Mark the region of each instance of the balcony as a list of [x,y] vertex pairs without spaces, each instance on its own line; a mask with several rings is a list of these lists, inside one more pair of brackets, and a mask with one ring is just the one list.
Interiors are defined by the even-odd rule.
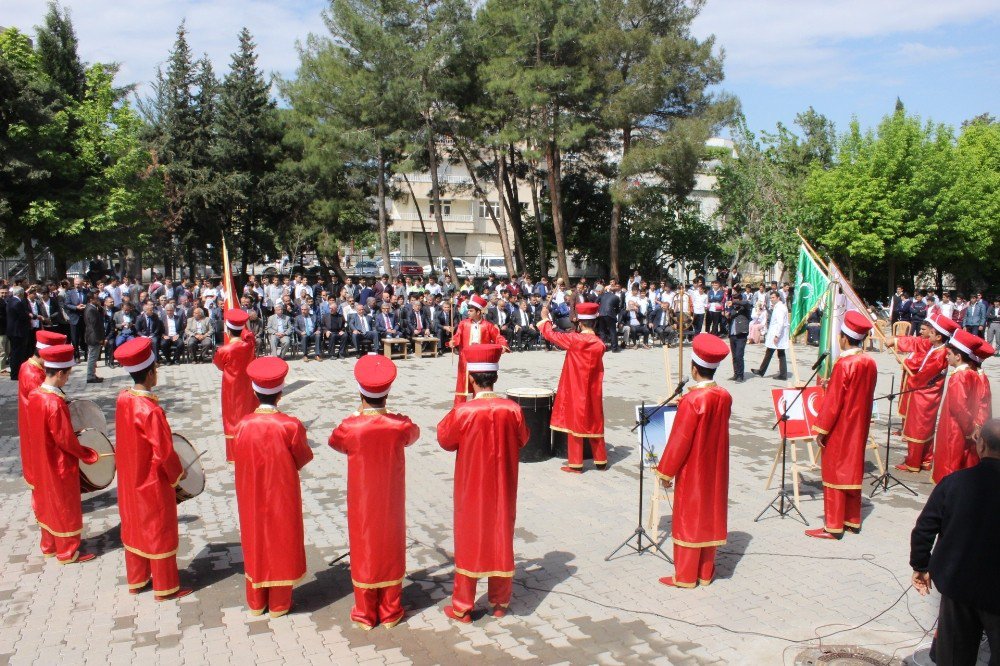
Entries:
[[[397,232],[421,232],[419,219],[415,211],[391,211],[392,224],[391,230]],[[474,219],[472,215],[453,214],[443,216],[446,232],[451,233],[474,233]],[[425,215],[423,219],[425,226],[430,233],[436,231],[436,222],[433,216]]]
[[[439,183],[443,184],[468,185],[472,184],[471,178],[467,175],[439,174]],[[416,174],[407,174],[407,179],[412,183],[431,183],[431,175],[428,173],[418,173]],[[403,182],[402,176],[397,175],[393,178],[399,182]]]

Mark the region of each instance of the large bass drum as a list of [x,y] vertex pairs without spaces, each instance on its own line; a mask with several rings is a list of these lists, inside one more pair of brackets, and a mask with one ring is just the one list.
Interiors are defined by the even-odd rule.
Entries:
[[185,437],[173,432],[173,447],[179,458],[182,469],[186,469],[186,475],[175,488],[176,502],[179,504],[184,501],[191,499],[201,494],[205,488],[205,478],[204,471],[199,459],[199,455],[191,443]]
[[96,450],[100,456],[94,464],[86,464],[81,462],[79,466],[81,493],[89,493],[105,489],[110,486],[114,479],[116,471],[114,448],[110,440],[101,431],[94,429],[85,429],[77,434],[80,445]]
[[83,399],[75,399],[68,402],[68,407],[73,428],[76,433],[89,429],[97,430],[106,436],[108,435],[108,425],[106,417],[101,408],[94,401]]
[[520,462],[536,462],[550,459],[552,455],[552,432],[550,428],[550,421],[554,394],[551,390],[540,388],[516,388],[508,390],[507,397],[520,406],[530,433],[528,442],[520,451],[519,458]]

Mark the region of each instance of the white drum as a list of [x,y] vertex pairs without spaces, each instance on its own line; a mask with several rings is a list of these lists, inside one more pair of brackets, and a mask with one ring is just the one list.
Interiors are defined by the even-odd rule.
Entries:
[[115,477],[116,469],[113,445],[105,434],[95,429],[85,429],[77,434],[80,445],[96,450],[100,456],[94,464],[86,464],[81,462],[79,466],[80,476],[81,493],[89,493],[105,489],[111,485]]
[[204,471],[199,459],[200,455],[186,438],[173,432],[173,447],[179,458],[182,468],[186,470],[186,475],[175,488],[176,502],[179,504],[184,501],[191,499],[201,494],[205,488],[205,478]]
[[71,422],[76,433],[89,429],[96,430],[107,436],[108,434],[108,425],[106,417],[101,408],[94,401],[83,399],[75,399],[68,402]]

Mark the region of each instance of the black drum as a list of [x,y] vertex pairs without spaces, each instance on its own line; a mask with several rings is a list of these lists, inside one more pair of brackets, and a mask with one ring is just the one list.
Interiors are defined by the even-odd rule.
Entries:
[[518,388],[508,390],[507,397],[520,406],[530,433],[528,443],[520,450],[519,461],[524,462],[536,462],[550,459],[552,455],[552,432],[549,428],[554,394],[551,390],[539,388]]
[[[567,433],[563,431],[552,430],[552,455],[564,459],[568,458],[568,450]],[[583,438],[583,460],[592,460],[593,456],[592,449],[589,438]]]

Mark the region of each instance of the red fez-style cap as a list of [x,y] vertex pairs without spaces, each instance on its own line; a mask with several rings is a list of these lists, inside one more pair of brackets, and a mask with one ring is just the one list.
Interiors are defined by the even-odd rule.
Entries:
[[230,328],[237,331],[244,328],[249,318],[248,313],[239,308],[230,308],[225,314],[226,325]]
[[728,345],[719,338],[712,334],[704,333],[700,333],[693,338],[692,343],[692,351],[691,358],[694,363],[706,369],[714,369],[718,368],[722,361],[729,353]]
[[949,345],[958,350],[968,355],[978,357],[977,353],[982,339],[963,329],[957,329],[949,341]]
[[873,326],[870,318],[855,310],[850,310],[845,315],[843,326],[841,328],[842,333],[855,340],[863,340],[868,334]]
[[253,390],[259,394],[270,395],[279,393],[285,388],[285,379],[289,369],[287,362],[280,358],[271,356],[272,357],[261,357],[254,360],[247,366],[247,373],[251,381]]
[[576,305],[576,312],[579,320],[592,320],[597,318],[598,314],[598,304],[586,302],[584,303],[580,303]]
[[463,352],[467,363],[466,367],[469,372],[497,372],[499,368],[499,362],[503,349],[500,345],[492,344],[475,344],[466,348]]
[[468,301],[468,306],[477,308],[477,309],[481,310],[486,309],[487,303],[479,294],[473,294]]
[[123,367],[127,372],[138,372],[148,367],[154,363],[155,357],[151,338],[138,337],[130,340],[117,347],[114,352],[114,357]]
[[69,344],[59,344],[43,348],[39,353],[44,362],[45,368],[62,369],[73,367],[76,363],[75,358],[75,350],[73,346]]
[[38,330],[36,333],[36,349],[40,350],[50,346],[66,344],[67,338],[65,335],[51,331],[45,330]]
[[375,353],[369,353],[358,360],[355,365],[354,375],[358,383],[360,393],[366,397],[376,399],[384,397],[389,393],[391,386],[397,375],[397,367],[391,359]]
[[958,324],[950,318],[938,314],[930,318],[931,325],[943,335],[948,336],[952,336],[958,328]]
[[982,340],[975,352],[980,364],[984,363],[989,358],[996,354],[996,349],[989,343],[984,340]]

